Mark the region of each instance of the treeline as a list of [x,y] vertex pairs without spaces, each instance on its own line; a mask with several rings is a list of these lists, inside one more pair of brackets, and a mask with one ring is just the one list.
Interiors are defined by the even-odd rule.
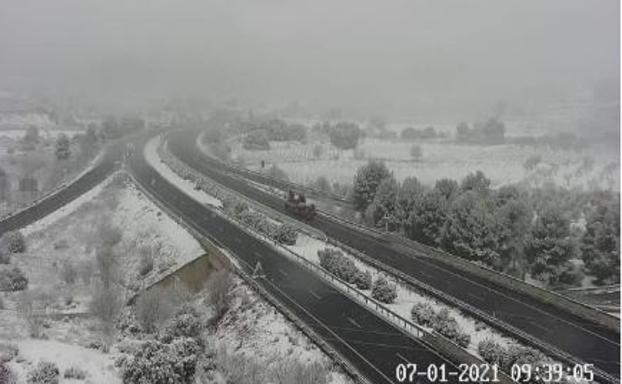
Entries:
[[302,142],[306,139],[307,129],[303,124],[291,124],[279,119],[271,119],[267,120],[259,119],[258,120],[242,121],[238,122],[237,129],[244,134],[243,145],[245,149],[252,150],[266,150],[270,148],[269,141],[298,141]]
[[315,124],[311,129],[312,133],[317,136],[322,136],[328,138],[331,144],[335,147],[344,150],[353,149],[357,147],[360,140],[364,135],[364,134],[359,125],[353,122],[342,121],[332,124],[325,120],[324,122]]
[[[413,176],[399,183],[383,163],[372,161],[357,170],[354,180],[352,195],[353,204],[368,224],[388,231],[399,232],[413,240],[442,249],[458,256],[522,278],[527,274],[551,286],[577,286],[582,280],[585,272],[595,277],[598,284],[619,282],[619,194],[608,192],[585,192],[554,187],[529,190],[513,185],[492,189],[490,180],[480,171],[469,175],[459,182],[449,179],[438,180],[432,189],[424,186]],[[584,268],[573,262],[582,257]]]
[[408,127],[402,130],[399,137],[403,140],[409,140],[407,141],[416,140],[421,140],[438,138],[443,136],[441,132],[437,132],[433,126],[429,126],[423,129],[416,129],[412,127]]
[[491,118],[483,123],[476,123],[472,128],[465,122],[460,122],[456,128],[456,140],[459,142],[485,144],[499,144],[504,143],[506,128],[503,122],[495,118]]

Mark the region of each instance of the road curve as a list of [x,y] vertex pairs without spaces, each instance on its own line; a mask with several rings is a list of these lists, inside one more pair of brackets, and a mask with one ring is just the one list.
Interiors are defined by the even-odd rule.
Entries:
[[123,146],[117,143],[114,143],[107,146],[104,151],[102,158],[92,168],[68,185],[53,193],[41,199],[35,204],[8,217],[0,222],[0,237],[4,232],[20,229],[39,220],[67,204],[94,187],[114,172],[115,164],[122,156]]
[[[251,275],[257,262],[261,263],[265,276],[257,281],[272,295],[302,320],[344,357],[372,383],[394,383],[396,365],[407,360],[425,368],[430,364],[447,364],[449,370],[451,363],[424,344],[406,335],[370,311],[331,286],[321,278],[259,240],[243,231],[233,224],[220,216],[212,213],[209,208],[194,200],[164,179],[148,164],[141,151],[132,156],[128,161],[129,168],[136,180],[156,198],[201,234],[210,235],[235,254],[243,268]],[[143,148],[145,141],[136,144],[136,148]],[[449,382],[455,382],[452,377]]]
[[[318,215],[317,219],[309,224],[329,234],[333,238],[366,254],[410,276],[477,308],[526,333],[586,362],[591,363],[610,375],[620,378],[620,355],[619,334],[587,322],[579,318],[509,289],[495,285],[486,280],[449,267],[442,263],[413,252],[408,254],[395,248],[394,244],[375,239],[363,232],[322,215]],[[203,154],[196,145],[197,132],[189,131],[179,131],[169,135],[168,148],[177,157],[192,168],[228,187],[242,194],[284,214],[289,214],[285,210],[281,199],[258,189],[230,174],[233,170],[224,168],[222,164]]]

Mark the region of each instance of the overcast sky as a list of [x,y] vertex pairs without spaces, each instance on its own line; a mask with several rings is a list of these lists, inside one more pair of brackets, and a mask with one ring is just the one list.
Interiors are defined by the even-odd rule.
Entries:
[[619,0],[406,0],[402,1],[356,0],[185,0],[179,1],[141,0],[0,0],[0,87],[34,90],[56,97],[99,103],[155,100],[165,97],[197,95],[216,100],[230,97],[275,103],[296,100],[302,104],[361,108],[393,113],[482,110],[502,99],[518,105],[539,100],[575,100],[580,90],[591,89],[598,81],[616,85],[619,68]]

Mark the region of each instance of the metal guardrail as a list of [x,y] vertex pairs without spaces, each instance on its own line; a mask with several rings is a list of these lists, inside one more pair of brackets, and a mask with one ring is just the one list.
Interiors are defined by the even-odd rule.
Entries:
[[[610,329],[619,331],[620,321],[601,309],[587,304],[557,292],[545,289],[516,278],[516,277],[503,273],[481,265],[470,262],[436,248],[399,236],[378,231],[376,229],[365,227],[360,224],[340,217],[328,212],[324,211],[318,209],[318,213],[322,214],[333,219],[354,227],[357,229],[373,233],[377,236],[385,239],[389,237],[391,241],[413,248],[422,248],[427,252],[443,258],[460,259],[452,261],[469,263],[472,268],[477,268],[481,269],[486,273],[496,274],[502,277],[510,280],[517,284],[522,284],[526,285],[526,289],[532,289],[540,292],[544,295],[550,295],[560,300],[569,302],[590,311],[595,311],[600,316],[607,316],[611,318],[611,322],[617,322],[617,326]],[[202,152],[214,159],[234,169],[239,172],[260,177],[277,183],[281,183],[295,189],[301,189],[311,191],[315,193],[319,196],[327,197],[342,202],[348,203],[345,199],[315,190],[313,188],[307,187],[287,181],[278,180],[258,172],[252,171],[236,165],[227,163],[202,150]],[[200,134],[197,139],[197,145],[202,148],[202,141],[203,134]],[[452,264],[452,266],[460,268],[461,264]],[[558,308],[565,309],[563,305],[559,305]],[[444,259],[439,261],[446,262]]]
[[285,188],[288,189],[301,190],[309,193],[312,195],[323,197],[327,197],[340,203],[350,206],[353,204],[341,196],[331,193],[319,190],[313,187],[305,186],[285,180],[274,178],[259,172],[248,169],[229,162],[226,162],[214,156],[203,148],[204,146],[202,140],[204,133],[201,133],[197,138],[197,145],[204,154],[221,163],[226,166],[234,169],[238,172],[256,177],[268,182],[270,186],[281,189]]
[[[393,311],[387,308],[380,302],[364,294],[347,283],[324,269],[285,247],[278,247],[275,243],[268,239],[263,235],[236,219],[228,216],[224,214],[220,211],[209,207],[210,211],[220,216],[271,247],[277,252],[285,253],[294,259],[304,267],[312,272],[317,274],[343,294],[362,304],[366,308],[376,310],[373,313],[381,317],[405,334],[410,337],[415,337],[419,341],[424,343],[434,349],[441,349],[451,354],[452,357],[468,355],[469,362],[473,362],[484,363],[481,359],[471,354],[451,340],[440,334],[434,331],[429,331],[405,318]],[[500,376],[503,383],[511,383],[511,380],[502,372]],[[327,237],[326,241],[336,243]],[[442,348],[438,348],[438,344],[442,344]],[[201,177],[208,179],[205,175],[201,175]],[[210,182],[216,184],[216,182],[210,179]],[[337,243],[341,247],[348,248]]]
[[[314,343],[337,363],[356,383],[365,384],[371,384],[349,361],[324,340],[311,328],[304,323],[300,318],[287,308],[254,279],[221,252],[220,257],[231,268],[261,296],[265,299],[279,311],[288,319]],[[130,177],[136,186],[153,202],[174,221],[185,229],[203,245],[206,243],[214,249],[223,249],[233,255],[225,246],[216,239],[211,236],[204,236],[184,220],[169,207],[163,203],[141,185],[131,172],[127,172]],[[205,208],[226,218],[226,217],[216,210],[206,205]]]
[[[243,195],[236,191],[214,181],[208,177],[188,166],[167,150],[167,141],[164,137],[158,150],[158,153],[161,150],[164,155],[168,156],[180,166],[185,168],[186,172],[190,173],[196,178],[202,180],[206,180],[220,190],[229,195],[234,196],[238,199],[252,206],[264,215],[277,218],[281,221],[291,223],[298,229],[303,231],[313,237],[324,239],[328,239],[325,233],[302,222],[294,219]],[[161,156],[161,160],[174,172],[174,171]]]
[[[0,222],[11,218],[18,215],[27,210],[28,210],[37,205],[41,202],[60,192],[81,178],[87,173],[96,168],[103,159],[105,155],[103,150],[97,157],[93,159],[92,163],[85,169],[78,174],[71,178],[70,180],[64,181],[42,195],[29,202],[29,204],[18,209],[17,211],[11,212],[6,215],[0,217]],[[107,148],[104,148],[105,151]]]
[[[465,310],[489,324],[515,336],[524,342],[537,348],[567,364],[584,364],[581,360],[550,345],[542,342],[530,335],[466,303],[454,298],[395,269],[375,260],[360,252],[333,240],[327,237],[327,241],[339,247],[346,249],[379,269],[398,277],[410,284],[452,305]],[[374,229],[362,226],[356,223],[324,211],[319,211],[319,213],[359,230],[370,233],[373,237],[386,239],[387,234]],[[399,325],[409,323],[423,332],[428,332],[398,315],[376,303],[395,319],[400,319],[396,322],[385,315],[385,319],[390,320],[392,324],[396,324],[400,329],[404,330],[404,326]],[[615,378],[597,368],[597,377],[609,383],[620,383]],[[429,252],[442,253],[443,252],[416,242],[411,242],[418,246],[424,246]],[[410,240],[395,237],[389,241],[409,242]],[[343,282],[341,282],[352,291],[356,291]],[[288,250],[293,256],[302,257]],[[564,296],[555,294],[563,299],[569,300]],[[448,253],[446,257],[457,258]],[[469,263],[476,267],[482,267],[476,264]],[[302,258],[307,263],[311,264],[313,269],[313,264]],[[338,277],[330,276],[337,281]],[[358,298],[355,293],[352,297]],[[539,288],[545,292],[550,291]],[[200,176],[207,178],[204,174]]]

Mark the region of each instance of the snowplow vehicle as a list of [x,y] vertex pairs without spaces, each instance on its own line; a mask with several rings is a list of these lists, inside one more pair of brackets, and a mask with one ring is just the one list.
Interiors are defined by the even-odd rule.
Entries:
[[311,220],[315,217],[316,213],[316,208],[314,204],[307,204],[305,196],[303,193],[299,193],[289,190],[285,204],[285,209],[287,212],[306,220]]

